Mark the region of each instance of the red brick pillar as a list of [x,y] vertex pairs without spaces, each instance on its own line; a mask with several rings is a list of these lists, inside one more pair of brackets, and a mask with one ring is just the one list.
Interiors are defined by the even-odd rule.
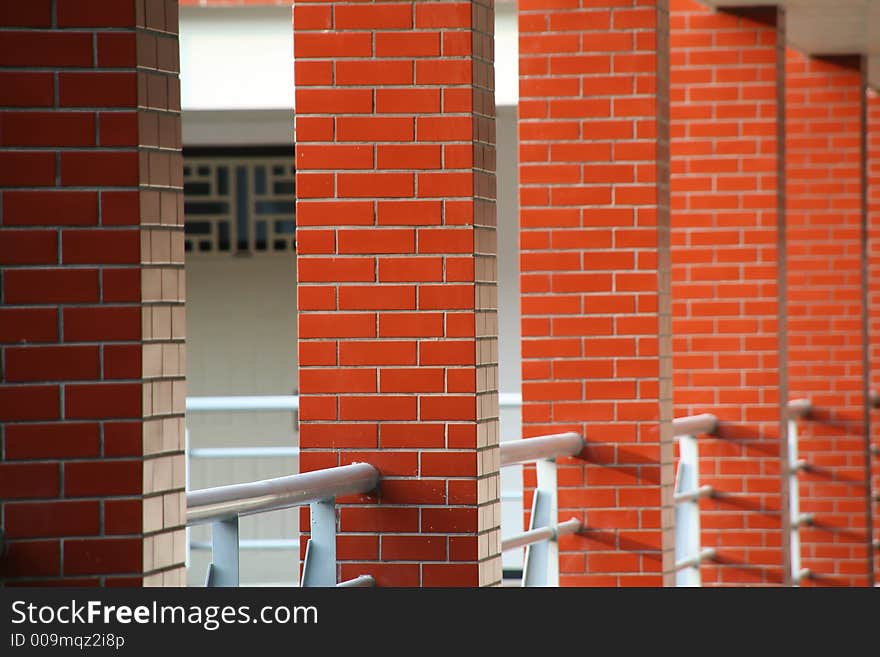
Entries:
[[783,106],[784,18],[775,8],[748,9],[736,14],[717,12],[693,0],[674,0],[671,27],[672,266],[674,399],[676,417],[711,412],[719,418],[718,435],[699,438],[700,484],[714,487],[718,496],[701,502],[702,548],[716,548],[717,559],[702,566],[703,584],[781,584],[785,578],[780,467],[784,416],[779,401],[785,397],[784,339],[780,334],[780,276],[784,274],[784,213],[778,211],[783,199],[779,174],[783,129],[779,114]]
[[864,281],[862,172],[863,142],[862,109],[864,90],[859,58],[812,59],[789,50],[786,65],[786,202],[788,253],[788,323],[790,396],[811,398],[815,412],[809,420],[800,422],[800,454],[812,467],[801,475],[801,512],[815,515],[815,525],[800,529],[803,563],[814,575],[805,585],[855,586],[868,584],[873,575],[867,530],[870,510],[866,477],[866,408],[864,402],[866,350],[862,329]]
[[[867,194],[868,224],[868,296],[870,367],[870,386],[875,399],[880,399],[880,93],[873,89],[868,89],[866,98]],[[871,451],[873,508],[872,517],[872,527],[874,534],[874,564],[875,582],[880,581],[880,410],[875,406],[871,418]]]
[[177,19],[176,1],[96,0],[32,0],[6,4],[0,14],[0,179],[2,290],[0,317],[3,375],[0,391],[0,497],[9,551],[2,565],[4,576],[14,584],[115,585],[182,585],[184,581],[184,306]]
[[[590,445],[578,459],[566,459],[559,472],[559,518],[580,517],[590,529],[560,542],[560,580],[563,585],[608,586],[654,586],[672,582],[672,462],[669,306],[668,191],[668,15],[666,2],[519,1],[520,57],[519,151],[524,435],[531,436],[566,430],[582,431]],[[525,489],[534,487],[534,471],[525,470]]]
[[340,511],[338,549],[342,579],[371,572],[380,586],[471,586],[500,584],[498,481],[497,339],[494,181],[493,6],[489,0],[426,2],[421,0],[395,3],[298,2],[294,3],[296,106],[301,467],[303,471],[361,461],[376,465],[383,477],[379,496],[346,500]]

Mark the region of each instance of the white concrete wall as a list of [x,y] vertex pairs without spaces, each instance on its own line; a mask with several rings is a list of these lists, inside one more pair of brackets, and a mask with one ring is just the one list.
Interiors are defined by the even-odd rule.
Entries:
[[180,14],[181,103],[183,110],[273,109],[291,109],[294,101],[292,6],[284,7],[181,7]]

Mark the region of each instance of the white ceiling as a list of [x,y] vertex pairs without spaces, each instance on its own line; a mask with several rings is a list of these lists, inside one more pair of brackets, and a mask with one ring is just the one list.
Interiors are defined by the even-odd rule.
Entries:
[[785,7],[787,38],[790,45],[803,52],[814,55],[865,55],[869,57],[868,74],[870,86],[880,89],[880,0],[776,0],[703,0],[704,4],[717,7],[763,6],[777,4]]

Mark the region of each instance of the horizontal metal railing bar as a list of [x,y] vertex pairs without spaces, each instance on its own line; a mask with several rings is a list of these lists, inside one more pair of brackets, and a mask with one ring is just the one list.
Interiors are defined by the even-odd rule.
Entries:
[[[293,539],[239,539],[239,550],[297,550],[300,545],[299,540]],[[190,544],[190,549],[195,550],[212,550],[212,543],[205,541],[192,541]]]
[[214,396],[186,397],[185,409],[189,412],[215,412],[238,411],[276,410],[278,411],[299,410],[299,395],[248,395],[246,396]]
[[812,404],[810,400],[805,398],[800,399],[791,400],[787,403],[786,407],[789,419],[794,419],[807,417],[812,412]]
[[[186,411],[203,412],[273,410],[297,410],[299,406],[299,395],[236,395],[234,396],[202,396],[186,398]],[[504,408],[518,408],[522,406],[522,397],[521,393],[499,392],[499,407]]]
[[807,460],[802,459],[798,459],[794,464],[794,466],[790,469],[790,473],[794,473],[795,474],[801,471],[809,470],[810,466]]
[[710,497],[714,495],[715,491],[713,487],[707,485],[699,487],[698,490],[675,494],[673,498],[674,503],[678,504],[679,503],[691,501],[695,501],[704,497]]
[[794,583],[799,583],[805,580],[810,579],[812,575],[812,571],[807,568],[802,568],[794,578]]
[[711,548],[701,550],[699,554],[675,563],[674,570],[677,571],[687,568],[697,566],[704,561],[714,559],[717,553],[715,549]]
[[300,447],[266,446],[264,447],[208,447],[190,448],[188,453],[191,458],[254,458],[279,457],[297,457],[300,453]]
[[362,463],[348,465],[253,482],[216,487],[194,491],[187,493],[187,524],[191,525],[205,522],[302,505],[339,496],[368,492],[376,487],[380,475],[372,465]]
[[711,434],[715,432],[717,428],[718,421],[716,416],[708,413],[678,418],[673,419],[673,428],[674,436],[696,436],[700,434]]
[[341,582],[336,585],[338,587],[374,587],[376,583],[372,575],[362,575],[352,579]]
[[499,407],[504,408],[517,408],[521,407],[523,403],[522,396],[520,393],[499,392]]
[[801,513],[793,524],[793,528],[797,528],[803,526],[808,526],[813,524],[815,520],[814,514],[810,513]]
[[504,552],[535,543],[552,540],[556,540],[558,537],[573,534],[582,530],[583,526],[579,519],[574,518],[552,527],[542,527],[527,531],[508,538],[502,541],[502,552]]
[[500,463],[501,467],[544,459],[552,459],[564,456],[574,456],[581,452],[585,446],[585,442],[582,436],[574,431],[565,433],[554,434],[500,443]]

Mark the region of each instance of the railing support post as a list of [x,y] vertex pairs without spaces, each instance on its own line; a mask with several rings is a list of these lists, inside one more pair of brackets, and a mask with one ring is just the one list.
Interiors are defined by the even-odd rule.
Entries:
[[[541,459],[536,462],[537,480],[537,487],[534,494],[529,530],[556,525],[558,513],[557,484],[557,467],[555,459]],[[554,539],[529,545],[526,549],[522,585],[524,587],[559,587],[558,542]]]
[[810,466],[807,462],[799,459],[798,442],[798,419],[808,417],[812,411],[812,406],[809,399],[790,400],[787,404],[787,438],[788,468],[787,472],[788,482],[789,518],[790,579],[792,586],[798,587],[802,581],[810,577],[810,572],[802,567],[799,529],[801,525],[812,523],[812,515],[805,515],[800,512],[799,495],[800,491],[798,473]]
[[237,516],[232,518],[212,522],[212,562],[209,568],[206,584],[209,587],[239,587],[239,519]]
[[302,587],[332,587],[337,585],[336,534],[336,502],[335,497],[310,503],[311,536],[307,545],[303,569]]
[[[675,509],[675,562],[693,560],[693,564],[676,571],[676,587],[701,587],[700,556],[701,551],[699,497],[695,494],[693,498],[676,504]],[[679,464],[675,489],[677,495],[697,493],[699,485],[699,468],[697,440],[695,435],[681,435],[679,439]]]

